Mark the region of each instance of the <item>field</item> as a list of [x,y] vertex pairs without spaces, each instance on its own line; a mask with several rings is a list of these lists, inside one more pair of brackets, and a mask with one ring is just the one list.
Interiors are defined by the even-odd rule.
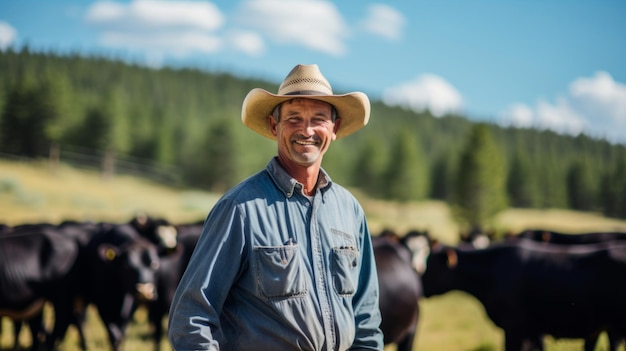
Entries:
[[[0,160],[0,223],[12,225],[35,222],[57,222],[68,219],[124,222],[142,210],[178,223],[203,219],[219,195],[194,190],[170,188],[132,177],[120,176],[104,180],[98,173],[62,166],[52,169],[45,162],[34,163]],[[421,351],[502,351],[502,332],[488,320],[481,305],[472,297],[460,292],[453,292],[445,295],[421,300],[421,317],[415,349]],[[376,234],[385,227],[403,233],[410,229],[427,229],[434,236],[447,243],[456,243],[459,231],[445,203],[433,201],[403,204],[392,203],[370,199],[355,191],[367,214],[372,233]],[[626,230],[626,221],[607,219],[597,214],[558,210],[545,211],[510,209],[498,215],[496,222],[499,229],[516,231],[526,227],[539,227],[570,232],[580,232],[594,230]],[[125,350],[141,351],[153,349],[145,319],[145,311],[139,310],[125,340]],[[95,311],[89,310],[86,332],[90,350],[108,350],[105,333]],[[582,350],[582,340],[548,340],[547,351]],[[0,351],[11,348],[12,325],[4,317],[0,342]],[[71,328],[60,350],[78,350],[75,331]],[[25,327],[20,335],[21,346],[29,345],[29,334]],[[602,337],[598,350],[607,350],[606,338]],[[160,350],[170,350],[166,342]],[[391,345],[385,351],[395,350]]]

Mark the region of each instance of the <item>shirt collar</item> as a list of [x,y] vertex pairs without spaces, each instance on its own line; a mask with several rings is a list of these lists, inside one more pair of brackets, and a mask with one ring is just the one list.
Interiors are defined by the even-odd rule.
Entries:
[[[285,171],[280,164],[277,157],[273,157],[266,166],[266,170],[278,188],[284,193],[286,197],[291,197],[295,193],[296,189],[301,191],[303,185]],[[320,168],[320,173],[317,188],[324,192],[329,188],[332,183],[332,181],[330,177],[323,168]]]

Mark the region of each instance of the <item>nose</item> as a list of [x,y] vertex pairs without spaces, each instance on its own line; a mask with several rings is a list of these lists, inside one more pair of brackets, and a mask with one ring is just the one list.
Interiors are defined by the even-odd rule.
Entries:
[[156,298],[156,291],[155,287],[153,283],[140,283],[136,284],[137,293],[138,293],[140,299],[148,301],[154,301]]
[[311,136],[315,134],[314,129],[315,129],[313,123],[309,120],[304,120],[302,126],[302,131],[303,135],[307,136],[307,137]]

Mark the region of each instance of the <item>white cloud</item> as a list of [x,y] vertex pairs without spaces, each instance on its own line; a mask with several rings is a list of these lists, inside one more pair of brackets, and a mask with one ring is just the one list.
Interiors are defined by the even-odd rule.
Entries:
[[529,128],[533,127],[534,121],[534,112],[530,107],[525,104],[521,103],[515,103],[510,106],[504,114],[508,117],[508,123],[516,127],[525,128]]
[[248,0],[242,3],[238,17],[241,25],[259,31],[273,41],[277,43],[299,45],[314,50],[337,56],[343,55],[347,50],[344,40],[348,35],[348,29],[340,13],[332,2],[321,0]]
[[262,38],[258,33],[250,31],[233,31],[229,36],[230,40],[229,41],[234,48],[251,56],[258,56],[265,51],[265,47],[264,42]]
[[544,101],[539,101],[535,111],[537,120],[540,128],[554,130],[558,130],[569,134],[576,135],[582,132],[586,126],[585,120],[573,109],[566,99],[558,97],[554,105]]
[[109,1],[100,1],[93,4],[88,10],[85,17],[87,22],[102,28],[101,39],[103,44],[113,48],[121,48],[133,51],[141,51],[153,58],[168,55],[183,57],[195,53],[210,53],[219,50],[222,46],[222,40],[213,32],[223,26],[225,20],[223,15],[215,5],[209,2],[201,1],[135,0],[129,3],[125,3]]
[[413,80],[385,90],[383,93],[383,101],[389,105],[397,105],[410,108],[415,111],[420,112],[428,109],[435,117],[440,117],[450,113],[460,112],[463,106],[463,99],[460,93],[449,83],[442,78],[432,74],[424,74]]
[[597,72],[594,77],[588,78],[580,78],[574,81],[570,86],[569,92],[572,100],[572,104],[584,114],[590,116],[601,119],[605,122],[624,127],[626,127],[626,85],[615,81],[607,72]]
[[13,42],[17,36],[17,31],[8,23],[0,20],[0,50],[4,50],[8,48]]
[[100,1],[93,4],[89,9],[86,16],[88,22],[109,26],[141,29],[154,28],[186,28],[200,30],[216,30],[224,24],[224,17],[217,7],[210,2],[194,1],[176,1],[150,0],[135,0],[129,3],[121,3],[110,1]]
[[211,35],[197,32],[167,32],[155,33],[151,36],[135,33],[109,31],[103,34],[102,39],[103,43],[113,47],[136,48],[142,48],[149,52],[166,52],[175,56],[183,57],[193,52],[208,53],[217,51],[221,45],[220,39]]
[[534,107],[523,104],[513,104],[501,114],[501,123],[505,125],[511,125],[519,127],[532,127],[552,130],[556,132],[576,135],[582,132],[595,137],[602,137],[612,141],[621,142],[626,141],[626,85],[615,81],[608,72],[597,72],[594,76],[578,78],[571,83],[567,92],[556,97],[553,103],[542,100],[538,101]]
[[375,34],[391,40],[399,40],[402,35],[402,31],[406,21],[405,17],[397,10],[385,4],[375,4],[368,7],[368,14],[366,18],[362,23],[363,27],[368,31]]

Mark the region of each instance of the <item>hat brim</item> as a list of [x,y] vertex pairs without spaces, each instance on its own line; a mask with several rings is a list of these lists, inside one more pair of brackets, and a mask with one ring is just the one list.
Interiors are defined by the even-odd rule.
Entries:
[[274,136],[270,131],[268,119],[275,107],[282,102],[296,98],[303,98],[319,100],[326,102],[334,106],[337,112],[337,116],[342,120],[336,135],[338,139],[351,134],[363,127],[368,123],[370,114],[370,104],[368,96],[361,92],[355,92],[339,95],[277,95],[260,88],[255,88],[248,93],[242,104],[242,114],[241,116],[243,124],[258,133],[270,139],[275,140]]

